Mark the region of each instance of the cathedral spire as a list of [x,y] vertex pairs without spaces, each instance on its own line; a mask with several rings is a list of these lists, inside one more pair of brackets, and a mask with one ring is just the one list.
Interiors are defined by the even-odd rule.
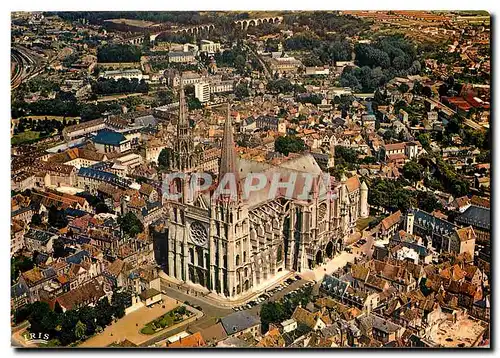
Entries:
[[227,203],[240,201],[241,197],[241,188],[237,169],[236,158],[236,154],[232,129],[231,118],[230,105],[228,102],[227,111],[227,118],[224,127],[224,131],[221,152],[221,158],[219,170],[218,183],[219,181],[217,198]]
[[181,73],[180,79],[180,83],[179,104],[179,108],[178,129],[178,133],[179,135],[184,134],[188,134],[183,131],[189,128],[189,123],[187,113],[187,109],[185,97],[184,87],[182,74]]
[[228,101],[227,110],[227,118],[225,122],[224,129],[222,146],[221,153],[221,161],[219,171],[219,181],[228,173],[232,173],[237,176],[236,155],[233,134],[232,128],[231,117],[230,105]]

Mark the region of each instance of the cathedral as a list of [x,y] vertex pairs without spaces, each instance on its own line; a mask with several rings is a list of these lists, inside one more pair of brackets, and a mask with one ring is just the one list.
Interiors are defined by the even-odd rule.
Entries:
[[[236,152],[229,107],[224,129],[218,178],[222,178],[229,173],[235,176],[238,188],[237,195],[228,197],[214,195],[213,187],[194,196],[184,195],[177,200],[164,199],[165,216],[161,225],[156,225],[153,231],[156,261],[163,266],[166,274],[180,281],[199,284],[223,299],[243,299],[280,272],[285,271],[299,272],[313,268],[340,253],[346,238],[355,231],[356,221],[360,218],[368,216],[368,187],[356,177],[344,178],[339,182],[321,180],[323,172],[310,153],[287,157],[279,165],[239,158]],[[306,173],[314,179],[307,197],[298,194],[303,185],[291,195],[279,191],[272,199],[267,194],[269,186],[245,196],[241,195],[243,182],[251,173],[263,173],[268,179],[277,174],[284,178]],[[174,149],[174,156],[177,169],[191,175],[196,171],[197,159],[187,119],[184,96],[181,89],[178,136]],[[187,189],[187,180],[179,180],[176,184],[180,191]]]

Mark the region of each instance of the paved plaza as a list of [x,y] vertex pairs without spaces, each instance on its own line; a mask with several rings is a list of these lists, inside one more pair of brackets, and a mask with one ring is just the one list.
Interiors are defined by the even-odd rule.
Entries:
[[138,345],[154,337],[154,335],[145,335],[140,333],[140,331],[144,326],[144,325],[157,318],[183,303],[162,294],[163,304],[156,304],[149,308],[147,307],[143,307],[129,314],[108,326],[105,330],[82,343],[79,347],[106,347],[115,342],[120,342],[126,338],[133,343]]

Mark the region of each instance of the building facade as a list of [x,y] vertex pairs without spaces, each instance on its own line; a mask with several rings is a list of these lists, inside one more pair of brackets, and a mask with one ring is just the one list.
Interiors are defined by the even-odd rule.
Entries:
[[[264,284],[283,271],[301,271],[312,268],[341,252],[345,238],[354,232],[356,219],[367,214],[366,204],[359,201],[367,196],[357,177],[340,182],[322,181],[322,171],[312,156],[307,154],[296,157],[276,166],[237,158],[233,136],[229,109],[225,124],[218,178],[225,178],[227,174],[235,175],[238,194],[230,196],[216,195],[210,189],[193,197],[185,195],[175,200],[164,200],[166,215],[162,223],[153,227],[152,233],[155,244],[155,255],[157,263],[161,264],[168,275],[181,281],[199,284],[224,299],[240,299],[253,292],[255,287]],[[313,183],[308,187],[304,180],[297,179],[296,188],[292,194],[277,191],[275,195],[269,195],[269,186],[245,196],[241,195],[244,179],[254,173],[263,173],[270,181],[277,172],[286,181],[295,176],[299,179],[305,173],[313,175]],[[188,186],[187,179],[180,179],[175,186],[184,192]],[[300,196],[307,190],[306,196]]]

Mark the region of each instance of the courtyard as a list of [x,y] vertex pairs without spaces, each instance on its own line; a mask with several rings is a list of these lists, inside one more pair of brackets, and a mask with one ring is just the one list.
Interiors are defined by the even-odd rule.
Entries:
[[[106,347],[115,342],[120,342],[126,339],[137,345],[152,338],[153,336],[140,333],[141,329],[150,322],[164,315],[177,307],[182,303],[172,298],[162,295],[163,303],[159,303],[149,307],[142,307],[135,311],[130,313],[117,321],[106,327],[103,332],[92,337],[82,343],[79,347]],[[166,332],[163,329],[161,333]]]

